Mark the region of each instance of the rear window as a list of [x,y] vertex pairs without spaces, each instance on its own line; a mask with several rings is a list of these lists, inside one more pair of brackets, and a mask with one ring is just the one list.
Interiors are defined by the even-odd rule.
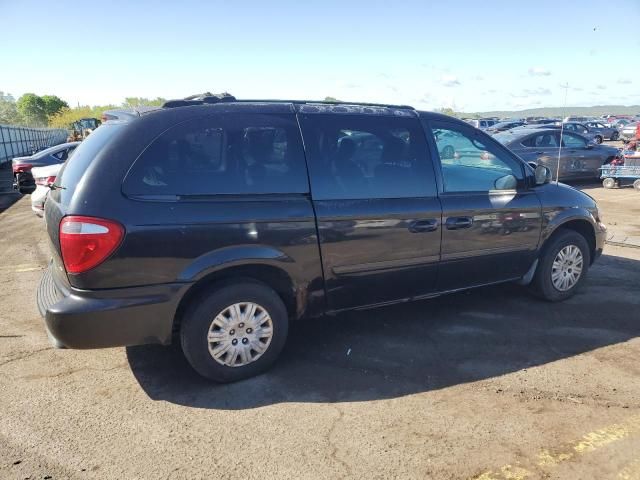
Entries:
[[123,128],[123,124],[104,124],[98,128],[78,146],[60,171],[56,184],[60,185],[64,188],[51,191],[52,198],[63,205],[68,205],[82,176],[96,156],[109,141]]
[[304,156],[298,127],[294,115],[262,115],[228,114],[223,116],[217,115],[186,122],[171,128],[150,144],[135,162],[125,180],[123,187],[124,194],[136,196],[246,194],[308,193],[308,183]]

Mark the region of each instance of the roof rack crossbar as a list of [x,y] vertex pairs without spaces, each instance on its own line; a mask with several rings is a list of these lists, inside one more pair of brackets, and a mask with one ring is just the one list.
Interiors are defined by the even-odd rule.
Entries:
[[161,106],[164,108],[170,108],[194,105],[211,104],[227,102],[236,102],[235,98],[227,92],[217,94],[213,94],[210,92],[205,92],[201,94],[190,95],[182,99],[170,100],[166,102]]

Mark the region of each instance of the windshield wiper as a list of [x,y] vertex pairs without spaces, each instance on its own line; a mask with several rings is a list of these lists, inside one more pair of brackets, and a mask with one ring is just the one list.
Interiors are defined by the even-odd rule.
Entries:
[[65,189],[67,188],[60,185],[56,185],[55,183],[51,183],[47,185],[52,191],[60,189]]

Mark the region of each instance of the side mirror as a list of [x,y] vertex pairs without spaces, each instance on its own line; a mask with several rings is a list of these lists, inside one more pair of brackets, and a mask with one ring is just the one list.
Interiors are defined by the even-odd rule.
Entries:
[[542,185],[550,182],[552,178],[552,174],[549,168],[545,166],[541,165],[537,165],[535,169],[535,179],[536,185]]

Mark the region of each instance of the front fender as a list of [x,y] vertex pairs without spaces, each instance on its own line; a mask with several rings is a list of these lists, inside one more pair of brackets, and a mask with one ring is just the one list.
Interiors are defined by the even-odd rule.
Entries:
[[229,267],[258,264],[275,266],[284,270],[294,278],[298,277],[297,272],[298,267],[294,260],[282,251],[267,245],[253,245],[240,245],[231,247],[227,247],[212,251],[198,257],[179,273],[178,281],[187,283],[196,282],[208,275]]
[[541,239],[541,244],[543,244],[558,228],[567,223],[574,220],[587,221],[592,227],[595,236],[597,229],[597,221],[590,210],[584,207],[578,207],[555,208],[544,211],[543,209],[543,221]]

